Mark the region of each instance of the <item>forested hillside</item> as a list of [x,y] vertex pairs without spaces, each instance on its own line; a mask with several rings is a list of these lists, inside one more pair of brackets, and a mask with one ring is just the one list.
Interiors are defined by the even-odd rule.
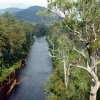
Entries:
[[2,15],[5,11],[9,11],[10,13],[14,14],[20,11],[24,10],[25,9],[15,8],[8,8],[4,9],[0,9],[0,15]]
[[17,19],[22,20],[20,19],[28,21],[32,23],[36,23],[34,24],[38,23],[42,23],[46,22],[51,23],[52,20],[58,20],[52,16],[53,17],[47,17],[39,16],[36,14],[40,9],[42,11],[46,8],[39,6],[31,6],[31,7],[24,9],[16,8],[12,8],[0,9],[0,15],[1,15],[6,11],[7,11],[11,14],[14,14],[15,15]]
[[30,7],[22,11],[15,14],[18,19],[22,19],[32,22],[37,22],[35,23],[40,22],[43,20],[38,16],[37,17],[36,12],[39,10],[43,11],[45,8],[43,7],[37,6],[34,6]]
[[52,20],[58,20],[52,16],[51,17],[47,17],[39,16],[36,14],[40,9],[42,11],[46,8],[39,6],[32,6],[22,11],[18,12],[15,14],[18,19],[21,19],[29,21],[35,23],[44,23],[46,21],[50,23],[51,23]]
[[[31,7],[27,9],[16,14],[16,15],[19,19],[23,18],[26,20],[37,22],[41,22],[39,15],[37,18],[36,13],[38,9],[43,11],[39,11],[39,14],[41,14],[42,18],[52,15],[52,13],[56,14],[60,19],[61,20],[57,21],[56,20],[52,22],[52,26],[48,27],[44,24],[43,23],[39,24],[35,24],[34,26],[28,22],[21,20],[17,20],[15,16],[11,15],[7,12],[4,13],[0,18],[0,73],[1,77],[0,78],[1,85],[2,87],[2,83],[10,73],[16,69],[18,69],[22,63],[22,59],[24,59],[27,51],[28,51],[30,46],[33,42],[33,35],[36,35],[38,37],[42,36],[47,35],[47,40],[49,44],[50,57],[53,59],[54,71],[49,77],[46,84],[45,83],[44,89],[47,94],[46,100],[100,100],[100,13],[100,1],[98,0],[48,0],[48,5],[46,10],[43,8],[37,9],[40,8],[36,6],[37,10],[34,10],[32,9],[35,7]],[[45,15],[45,11],[48,11],[48,15],[47,12]],[[35,16],[33,16],[34,14],[35,12]]]
[[33,43],[34,27],[33,25],[28,22],[22,20],[20,21],[16,19],[14,15],[11,15],[7,12],[5,12],[0,18],[0,84],[4,79],[5,81],[6,77],[10,75],[12,71],[13,72],[16,68],[17,70],[21,65],[23,57],[24,57],[32,43]]
[[100,100],[100,49],[100,4],[99,0],[50,0],[48,2],[48,9],[59,16],[62,20],[58,22],[54,21],[49,34],[47,37],[47,39],[50,45],[50,55],[53,59],[54,68],[54,72],[49,78],[46,85],[45,86],[45,91],[51,95],[48,95],[46,99],[49,100]]

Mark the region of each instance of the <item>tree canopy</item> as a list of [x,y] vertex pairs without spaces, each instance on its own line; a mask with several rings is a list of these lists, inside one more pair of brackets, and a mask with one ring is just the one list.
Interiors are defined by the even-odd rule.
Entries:
[[35,27],[35,35],[38,37],[44,36],[48,33],[49,27],[42,23],[40,24],[36,24]]
[[[70,79],[70,75],[68,74],[69,68],[71,73],[75,72],[75,69],[72,68],[78,68],[78,70],[82,73],[83,73],[85,69],[85,74],[82,75],[82,76],[78,73],[79,71],[77,71],[76,72],[73,76],[74,77],[73,80],[72,82],[77,81],[74,83],[75,87],[73,92],[68,90],[68,88],[67,87],[65,98],[68,97],[67,99],[70,100],[75,100],[74,96],[75,89],[76,88],[78,90],[82,87],[76,82],[78,82],[77,79],[74,79],[75,78],[74,76],[78,75],[77,78],[82,77],[80,78],[84,77],[84,81],[87,76],[88,76],[88,83],[85,83],[83,85],[83,81],[79,83],[84,87],[87,84],[89,88],[85,91],[85,92],[88,96],[90,95],[90,99],[91,100],[96,100],[97,94],[97,92],[100,86],[99,73],[100,55],[99,57],[100,48],[99,44],[100,42],[100,38],[99,40],[100,34],[100,23],[99,25],[100,17],[99,19],[100,4],[99,0],[74,0],[49,0],[48,3],[48,7],[47,9],[53,12],[61,18],[62,20],[58,22],[54,21],[53,20],[53,25],[57,27],[57,31],[56,30],[57,35],[59,33],[61,38],[62,38],[64,39],[62,40],[66,42],[61,42],[63,41],[53,33],[55,33],[55,30],[52,34],[52,36],[56,36],[57,38],[52,41],[56,47],[55,49],[58,48],[60,55],[62,54],[64,55],[60,56],[63,59],[64,63],[66,66],[64,70],[64,79],[69,79],[64,81],[66,85],[68,80],[69,80],[69,84],[68,87],[72,87]],[[55,93],[55,92],[51,90],[51,91],[53,94],[51,97],[52,99],[53,97],[59,100],[64,100],[62,96],[62,98],[59,98],[59,95]],[[66,40],[71,42],[71,47],[67,48],[67,44]],[[55,57],[54,59],[60,58],[59,57],[59,55],[54,55],[51,57]],[[56,52],[53,47],[51,48],[54,49],[50,51],[55,52]],[[88,99],[89,99],[89,97],[86,96],[85,100]],[[89,94],[88,95],[89,91],[86,91],[90,89],[90,94]],[[59,42],[55,40],[59,38]],[[81,98],[76,98],[80,100]],[[67,91],[69,91],[68,95],[67,92]],[[83,96],[82,97],[82,99],[84,99]],[[60,47],[58,46],[61,45]],[[81,91],[82,92],[83,88]],[[78,93],[77,94],[79,97]],[[85,93],[84,96],[85,98]],[[49,99],[48,100],[51,98],[49,97]]]
[[10,12],[5,12],[0,18],[0,73],[2,76],[2,71],[3,71],[7,68],[13,67],[11,66],[16,62],[17,62],[22,59],[25,53],[26,52],[33,41],[34,30],[34,26],[30,23],[22,20],[17,20],[15,16],[10,14],[8,13]]

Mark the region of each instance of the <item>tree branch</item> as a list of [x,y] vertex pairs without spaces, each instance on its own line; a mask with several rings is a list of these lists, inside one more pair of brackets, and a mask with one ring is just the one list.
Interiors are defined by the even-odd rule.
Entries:
[[95,71],[92,71],[90,67],[87,68],[83,66],[70,64],[70,66],[75,67],[76,67],[86,70],[92,77],[95,81],[97,83],[99,80],[97,76],[94,72]]
[[63,21],[68,29],[72,31],[72,29],[64,22],[66,21]]
[[84,55],[84,50],[80,51],[75,48],[75,47],[74,45],[74,50],[80,54],[81,54],[84,59],[87,69],[89,66],[88,61],[85,54]]
[[62,19],[66,18],[62,16],[60,16],[62,15],[58,13],[58,10],[56,14],[56,12],[50,9],[45,7],[45,9],[46,9],[51,12],[55,14],[61,18]]
[[81,41],[86,43],[86,40],[82,38],[81,33],[77,31],[75,31],[73,32],[79,34],[77,35]]
[[70,66],[75,67],[81,68],[82,69],[87,70],[89,69],[83,66],[70,64]]
[[99,61],[92,67],[91,68],[92,70],[97,67],[100,63],[100,61]]
[[95,37],[93,41],[94,43],[97,39],[97,37],[94,27],[94,22],[92,25],[93,33]]

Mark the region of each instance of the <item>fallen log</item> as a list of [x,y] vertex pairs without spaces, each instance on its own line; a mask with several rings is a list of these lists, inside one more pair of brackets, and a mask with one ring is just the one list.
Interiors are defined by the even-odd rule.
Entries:
[[10,80],[10,81],[5,84],[5,85],[0,88],[0,90],[1,90],[13,81],[13,79]]
[[9,94],[10,93],[16,84],[17,82],[16,78],[10,87],[9,91],[6,93]]
[[14,87],[18,85],[23,81],[29,76],[29,74],[25,74],[27,75],[19,81],[16,80],[18,79],[14,79],[14,81],[10,87],[10,88],[7,93],[7,94],[11,94],[10,93]]

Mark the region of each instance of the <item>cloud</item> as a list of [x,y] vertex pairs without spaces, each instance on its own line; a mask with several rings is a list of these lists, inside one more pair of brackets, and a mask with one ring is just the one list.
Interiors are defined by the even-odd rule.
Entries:
[[30,6],[37,5],[42,6],[46,6],[47,4],[47,0],[40,0],[42,1],[38,0],[0,0],[0,8],[4,8],[15,7],[22,8],[26,8]]

